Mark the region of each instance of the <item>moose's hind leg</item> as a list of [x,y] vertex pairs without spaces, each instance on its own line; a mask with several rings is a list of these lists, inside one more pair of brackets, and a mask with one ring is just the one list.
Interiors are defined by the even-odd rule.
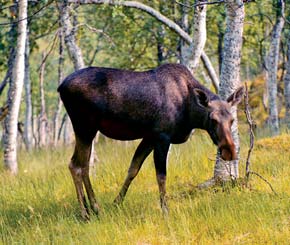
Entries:
[[96,201],[89,177],[89,160],[91,152],[91,146],[92,142],[88,143],[86,141],[82,141],[79,137],[76,136],[76,144],[74,153],[70,163],[69,167],[75,186],[78,200],[80,205],[82,219],[89,220],[89,214],[83,188],[83,184],[85,186],[90,204],[91,207],[95,213],[99,213],[98,212],[99,207]]

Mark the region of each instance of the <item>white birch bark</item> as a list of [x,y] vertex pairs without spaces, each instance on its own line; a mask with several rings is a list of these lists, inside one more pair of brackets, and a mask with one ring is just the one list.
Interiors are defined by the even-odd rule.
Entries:
[[[47,142],[47,120],[46,107],[44,89],[44,75],[46,63],[44,62],[43,62],[40,68],[39,84],[40,102],[40,112],[38,120],[38,138],[39,136],[38,145],[39,147],[43,147],[46,146]],[[43,54],[43,61],[45,57],[45,54]]]
[[[59,52],[58,71],[58,83],[59,85],[62,81],[64,77],[63,73],[64,65],[64,54],[63,50],[64,46],[64,42],[62,30],[60,30],[58,36],[59,34]],[[53,122],[53,131],[54,129],[53,138],[53,145],[56,146],[58,141],[58,132],[60,125],[60,120],[62,104],[60,97],[58,97],[56,110],[54,115]]]
[[[181,13],[182,11],[181,24],[181,28],[187,33],[189,33],[189,21],[188,10],[189,0],[184,0],[183,3]],[[180,63],[186,66],[188,54],[189,50],[189,46],[190,46],[186,41],[181,38],[180,45]]]
[[[184,53],[184,63],[189,69],[193,74],[197,67],[206,42],[206,5],[200,5],[195,7],[194,11],[193,26],[192,42],[188,48]],[[195,3],[198,4],[204,2],[204,0],[196,0]]]
[[285,116],[285,122],[288,128],[290,129],[290,32],[288,33],[287,46],[287,57],[286,70],[286,74],[284,78],[284,88],[285,106],[286,111]]
[[[245,13],[243,0],[225,0],[226,16],[226,27],[224,39],[224,49],[222,65],[221,69],[220,82],[219,93],[222,99],[226,99],[239,87],[241,86],[240,77],[240,68],[242,45],[242,40],[244,19]],[[238,167],[238,160],[231,161],[227,162],[220,160],[218,156],[217,159],[214,170],[214,179],[227,179],[231,177],[236,178],[239,176]],[[232,114],[234,118],[234,122],[232,126],[232,134],[238,155],[239,157],[239,150],[240,146],[238,129],[237,114],[237,108],[232,106]]]
[[277,76],[279,56],[280,43],[281,35],[285,20],[283,16],[284,12],[284,2],[285,1],[281,0],[281,12],[278,17],[272,31],[270,46],[269,51],[266,62],[266,75],[267,85],[268,97],[269,119],[268,121],[270,129],[272,135],[278,135],[280,130],[279,129],[278,107],[277,102]]
[[68,50],[69,55],[74,65],[75,70],[78,70],[85,67],[85,66],[81,50],[77,44],[75,36],[76,30],[76,26],[73,26],[70,20],[70,15],[69,6],[67,2],[68,1],[61,1],[60,6],[60,20],[63,32],[65,43]]
[[15,61],[12,73],[12,80],[10,86],[9,96],[8,100],[9,110],[6,120],[6,134],[4,138],[4,165],[12,174],[16,174],[18,170],[17,157],[17,128],[21,97],[23,86],[24,81],[25,65],[25,49],[27,30],[27,0],[19,0],[18,5],[19,18],[17,44]]
[[29,152],[32,149],[33,145],[32,119],[32,107],[31,86],[30,72],[29,55],[30,49],[29,42],[29,31],[27,31],[27,37],[25,51],[25,77],[24,81],[25,93],[25,106],[26,104],[25,111],[24,134],[24,140],[26,148]]

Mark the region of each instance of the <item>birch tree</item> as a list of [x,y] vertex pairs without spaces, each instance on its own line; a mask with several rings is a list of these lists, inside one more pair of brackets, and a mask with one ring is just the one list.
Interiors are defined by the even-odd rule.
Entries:
[[30,53],[29,36],[29,31],[27,28],[27,35],[25,51],[25,77],[24,81],[25,93],[25,106],[26,104],[25,111],[24,134],[24,139],[25,145],[27,150],[31,150],[33,146],[33,134],[32,125],[33,121],[32,116],[32,102],[31,89],[30,68],[29,57]]
[[[201,56],[203,52],[206,40],[206,5],[201,4],[206,2],[203,0],[196,0],[195,3],[196,5],[194,9],[193,28],[192,40],[191,44],[187,48],[182,51],[183,55],[183,61],[182,63],[187,66],[192,73],[195,71],[198,65]],[[182,46],[185,47],[187,46]]]
[[4,165],[12,174],[16,174],[18,170],[17,157],[17,128],[21,97],[23,86],[24,80],[25,54],[25,50],[27,31],[27,0],[19,0],[18,5],[18,11],[19,15],[17,44],[15,61],[12,73],[12,78],[9,91],[8,100],[9,111],[5,122],[6,130],[4,140]]
[[288,128],[290,128],[290,32],[288,33],[287,44],[287,57],[286,70],[286,74],[284,78],[284,88],[285,106],[286,111],[285,116],[285,121]]
[[[225,0],[226,16],[226,28],[224,36],[224,43],[223,56],[220,79],[219,96],[220,94],[221,98],[226,100],[237,88],[241,86],[240,77],[240,65],[241,61],[242,41],[244,19],[245,13],[243,0]],[[225,180],[231,177],[237,178],[239,176],[238,167],[239,160],[227,162],[222,161],[219,156],[221,154],[218,152],[215,166],[214,171],[214,180],[221,179]],[[237,113],[237,109],[234,105],[231,112],[234,118],[234,122],[232,126],[232,134],[238,155],[239,157],[239,150],[240,146],[238,128]]]
[[[60,30],[58,34],[59,38],[59,51],[58,70],[58,84],[60,84],[64,78],[63,72],[64,66],[64,51],[63,53],[64,44],[63,33],[60,25]],[[53,145],[56,146],[58,141],[58,131],[60,126],[59,126],[62,103],[60,99],[60,97],[58,97],[56,110],[53,119],[53,131],[54,129],[53,138]]]
[[268,120],[272,136],[273,135],[279,135],[279,120],[278,116],[277,95],[277,76],[279,56],[280,44],[281,35],[285,20],[284,19],[284,12],[285,4],[284,0],[277,0],[277,17],[276,22],[273,28],[271,38],[269,51],[266,62],[266,78],[267,82],[268,100],[269,116],[269,120]]
[[46,106],[44,90],[44,76],[45,68],[46,64],[45,59],[46,54],[44,52],[42,57],[43,59],[40,69],[39,82],[40,106],[40,112],[38,120],[38,145],[39,147],[43,147],[46,146],[47,142],[47,121]]

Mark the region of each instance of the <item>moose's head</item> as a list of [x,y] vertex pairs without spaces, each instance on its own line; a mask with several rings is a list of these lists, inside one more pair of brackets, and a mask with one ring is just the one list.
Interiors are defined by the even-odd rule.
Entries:
[[204,128],[206,129],[214,143],[218,146],[222,159],[228,161],[237,159],[237,156],[234,143],[231,132],[231,128],[234,121],[234,119],[231,113],[231,107],[235,106],[241,102],[244,92],[244,88],[240,87],[231,95],[225,100],[211,100],[205,91],[199,89],[195,89],[195,94],[197,99],[197,103],[207,111],[207,116],[205,120]]

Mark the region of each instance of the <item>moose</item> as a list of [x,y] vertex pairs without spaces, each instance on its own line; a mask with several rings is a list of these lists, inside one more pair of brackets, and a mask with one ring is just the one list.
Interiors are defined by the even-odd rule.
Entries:
[[231,127],[233,120],[231,113],[231,107],[236,105],[241,101],[243,94],[243,87],[238,88],[234,93],[224,100],[199,83],[185,66],[178,64],[164,64],[154,69],[142,72],[100,67],[89,67],[76,71],[64,79],[57,89],[72,123],[75,135],[75,148],[69,166],[76,190],[82,218],[89,220],[89,210],[83,187],[85,187],[92,212],[98,214],[100,208],[96,200],[89,176],[89,161],[93,139],[98,131],[110,138],[118,140],[132,140],[141,139],[132,159],[124,184],[114,202],[118,204],[122,202],[131,183],[138,173],[146,157],[153,151],[153,155],[160,196],[161,209],[167,213],[166,190],[166,173],[167,157],[170,144],[178,144],[186,142],[194,128],[206,129],[214,144],[218,146],[222,159],[229,161],[237,158],[235,147],[231,133]]

